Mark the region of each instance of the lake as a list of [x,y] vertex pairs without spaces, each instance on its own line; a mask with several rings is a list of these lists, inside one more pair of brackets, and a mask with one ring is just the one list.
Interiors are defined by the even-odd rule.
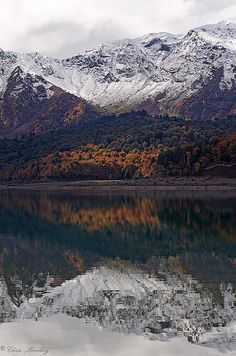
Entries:
[[[20,348],[23,354],[31,344],[36,348],[30,354],[70,355],[110,355],[181,355],[185,352],[200,355],[216,355],[226,351],[236,354],[236,194],[228,192],[157,192],[117,194],[112,193],[88,194],[64,192],[19,192],[5,191],[0,193],[0,341],[2,354],[16,354],[10,347]],[[57,338],[49,337],[50,331],[59,329]],[[65,342],[68,348],[64,349]]]

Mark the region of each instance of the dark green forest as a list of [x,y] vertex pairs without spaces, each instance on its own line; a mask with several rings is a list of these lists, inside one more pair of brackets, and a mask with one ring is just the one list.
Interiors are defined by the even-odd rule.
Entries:
[[187,121],[180,118],[171,118],[166,116],[150,117],[146,111],[141,111],[103,117],[93,121],[77,123],[56,131],[50,131],[44,134],[30,134],[12,139],[0,139],[0,177],[1,181],[15,180],[50,179],[116,179],[153,178],[167,175],[174,176],[201,175],[205,168],[218,164],[236,164],[236,123],[235,117],[229,117],[225,119]]

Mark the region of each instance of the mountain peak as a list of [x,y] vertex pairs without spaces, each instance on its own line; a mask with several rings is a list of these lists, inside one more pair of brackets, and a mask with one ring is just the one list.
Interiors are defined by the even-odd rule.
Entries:
[[[119,113],[144,108],[154,113],[159,113],[171,115],[188,115],[183,109],[189,101],[199,95],[197,107],[202,107],[202,112],[208,112],[204,115],[212,119],[213,102],[208,102],[207,106],[204,110],[207,95],[213,101],[214,97],[207,94],[201,95],[199,93],[212,83],[211,91],[217,94],[221,118],[233,110],[235,101],[236,75],[236,25],[228,20],[217,24],[211,24],[195,28],[186,35],[176,35],[166,32],[152,33],[133,39],[127,39],[111,42],[101,45],[94,49],[67,59],[61,60],[43,56],[37,53],[23,54],[4,52],[0,57],[0,95],[4,96],[11,75],[21,76],[21,84],[16,87],[14,81],[14,93],[18,93],[22,87],[31,89],[31,92],[42,97],[41,89],[48,93],[47,99],[51,98],[51,85],[56,87],[79,98],[82,98],[91,104],[110,113]],[[192,103],[188,107],[189,117],[202,117],[198,109],[193,116]],[[225,96],[230,95],[230,100]],[[218,114],[217,110],[214,116]]]
[[236,30],[236,24],[232,22],[228,21],[221,21],[223,22],[218,22],[220,23],[206,25],[195,28],[195,31],[199,31],[206,32],[213,34],[217,36],[221,35],[230,36],[235,36]]
[[198,38],[206,42],[206,43],[210,43],[213,45],[220,46],[224,48],[229,49],[233,51],[236,51],[236,25],[232,22],[228,21],[225,21],[214,24],[212,24],[201,26],[189,31],[188,33],[185,37],[189,37],[194,38],[194,40]]
[[15,68],[12,73],[11,76],[13,78],[17,76],[21,76],[23,73],[23,71],[21,67],[19,66],[15,67]]

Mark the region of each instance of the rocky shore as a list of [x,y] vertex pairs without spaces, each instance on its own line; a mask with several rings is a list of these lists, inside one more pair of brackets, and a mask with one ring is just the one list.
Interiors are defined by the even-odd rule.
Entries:
[[108,191],[146,191],[150,190],[163,191],[202,191],[206,190],[213,191],[236,191],[236,178],[210,177],[205,176],[203,177],[164,177],[156,179],[128,180],[102,180],[90,181],[92,180],[84,181],[43,181],[20,182],[0,183],[0,190],[19,190],[50,191],[83,191],[87,192]]

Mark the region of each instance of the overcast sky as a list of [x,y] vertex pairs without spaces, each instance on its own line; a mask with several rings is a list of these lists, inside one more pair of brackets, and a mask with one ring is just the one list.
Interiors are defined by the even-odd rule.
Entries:
[[24,51],[36,51],[53,56],[66,57],[95,46],[100,43],[121,38],[131,38],[152,32],[164,31],[178,33],[184,33],[190,29],[206,23],[214,23],[224,20],[231,20],[236,22],[236,0],[37,0],[0,0],[0,48],[5,50]]

